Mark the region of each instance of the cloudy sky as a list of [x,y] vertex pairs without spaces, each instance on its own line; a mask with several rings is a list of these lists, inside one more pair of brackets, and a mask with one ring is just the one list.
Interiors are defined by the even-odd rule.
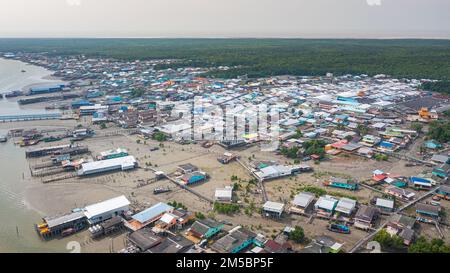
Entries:
[[0,37],[296,37],[315,38],[319,37],[338,38],[401,38],[408,37],[431,38],[450,38],[450,0],[0,0]]

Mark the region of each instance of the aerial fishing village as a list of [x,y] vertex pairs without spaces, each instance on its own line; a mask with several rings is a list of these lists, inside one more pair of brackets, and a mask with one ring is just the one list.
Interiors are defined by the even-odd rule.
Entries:
[[[27,108],[48,110],[45,114],[0,116],[0,128],[8,128],[9,134],[0,136],[0,142],[12,142],[22,149],[29,165],[29,173],[23,175],[34,186],[29,202],[45,215],[34,227],[37,237],[45,241],[69,238],[80,242],[84,252],[153,253],[305,253],[371,252],[368,242],[378,241],[383,252],[420,252],[421,247],[449,248],[450,164],[448,138],[450,107],[450,96],[420,90],[420,84],[426,80],[395,79],[387,75],[348,75],[336,76],[331,73],[318,77],[281,76],[253,79],[244,76],[233,79],[216,79],[202,76],[211,69],[226,70],[230,67],[204,68],[200,67],[166,68],[179,60],[143,60],[129,61],[81,56],[54,56],[43,53],[1,53],[5,57],[44,67],[52,71],[55,84],[28,87],[23,90],[9,90],[3,98]],[[261,149],[268,138],[250,130],[249,121],[256,117],[248,109],[263,103],[279,114],[276,138],[279,144],[276,150]],[[217,106],[230,108],[233,115],[242,120],[243,134],[235,139],[221,138],[210,121],[219,118],[206,110]],[[201,98],[201,109],[193,109],[195,122],[202,125],[193,128],[177,109],[191,109],[194,100]],[[202,138],[189,138],[194,133]]]

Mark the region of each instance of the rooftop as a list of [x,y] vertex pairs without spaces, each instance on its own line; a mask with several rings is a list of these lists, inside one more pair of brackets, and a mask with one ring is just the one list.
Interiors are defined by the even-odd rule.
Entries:
[[136,214],[132,216],[133,219],[141,223],[144,223],[166,212],[172,212],[174,208],[171,206],[165,203],[160,202],[151,207],[146,209],[143,211]]
[[88,219],[90,219],[96,216],[118,209],[125,207],[127,207],[130,205],[130,201],[123,195],[108,200],[85,207],[85,214]]

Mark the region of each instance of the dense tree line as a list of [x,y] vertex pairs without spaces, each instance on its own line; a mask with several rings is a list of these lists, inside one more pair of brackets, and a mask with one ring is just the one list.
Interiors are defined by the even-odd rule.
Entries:
[[408,249],[409,254],[410,253],[450,253],[450,247],[449,245],[445,245],[444,241],[440,239],[432,239],[431,241],[425,240],[427,239],[423,237],[419,237]]
[[429,139],[433,139],[441,143],[445,143],[450,141],[450,121],[443,122],[441,121],[434,121],[430,123],[427,135]]
[[223,214],[231,215],[240,211],[240,206],[236,204],[221,203],[215,202],[214,205],[214,211]]
[[0,39],[0,52],[8,51],[45,52],[52,55],[80,55],[110,57],[128,60],[143,59],[177,59],[181,61],[168,65],[162,65],[157,68],[175,68],[189,65],[204,66],[240,66],[227,70],[213,71],[208,75],[220,78],[227,78],[245,75],[252,77],[259,77],[277,75],[323,75],[327,72],[332,72],[337,75],[348,74],[386,74],[402,78],[427,78],[439,80],[450,80],[450,40],[368,40],[346,39]]
[[428,81],[421,84],[421,89],[428,91],[431,91],[445,93],[450,93],[450,81],[448,80],[444,81]]

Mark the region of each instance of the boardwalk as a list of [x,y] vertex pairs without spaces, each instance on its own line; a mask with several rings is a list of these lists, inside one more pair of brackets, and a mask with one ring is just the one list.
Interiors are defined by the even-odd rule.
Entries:
[[[203,200],[208,202],[212,204],[215,202],[210,198],[180,183],[171,177],[166,174],[163,175],[163,176],[173,183],[177,185],[179,187],[197,196]],[[151,167],[146,167],[155,173],[159,171]]]
[[43,114],[23,115],[10,115],[0,116],[0,122],[6,122],[21,121],[40,120],[60,119],[63,116],[59,113],[54,113],[50,114]]
[[241,160],[237,159],[236,161],[250,173],[258,182],[259,187],[262,193],[264,203],[268,201],[268,198],[264,183],[255,175],[249,167],[244,164]]

